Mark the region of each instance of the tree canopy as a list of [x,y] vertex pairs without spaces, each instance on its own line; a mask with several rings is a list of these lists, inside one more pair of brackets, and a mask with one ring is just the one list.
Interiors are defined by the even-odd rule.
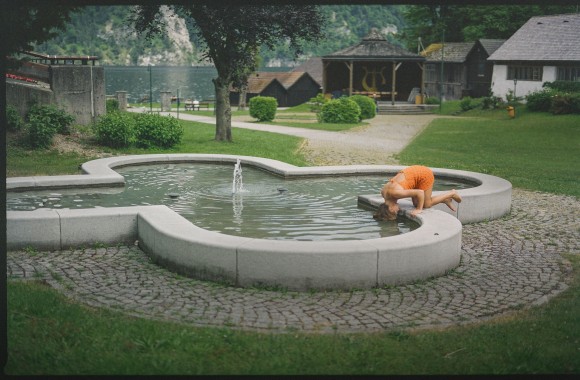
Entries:
[[64,27],[70,19],[70,14],[79,8],[68,4],[60,4],[53,1],[29,1],[11,2],[3,1],[0,10],[0,20],[2,40],[2,58],[24,50],[31,50],[34,43],[45,41],[55,37]]
[[404,13],[407,26],[402,33],[401,38],[409,49],[416,49],[420,37],[425,47],[430,43],[441,42],[443,30],[445,33],[445,40],[455,42],[468,42],[483,38],[494,39],[508,39],[526,22],[533,16],[576,12],[576,6],[554,5],[451,5],[433,3],[423,5],[409,6]]
[[220,2],[216,4],[201,2],[185,5],[163,6],[149,6],[145,5],[137,7],[134,17],[135,26],[137,31],[149,37],[160,33],[164,27],[161,14],[169,9],[190,20],[189,26],[201,43],[200,49],[203,58],[210,59],[216,68],[218,77],[213,80],[216,92],[216,140],[220,141],[224,140],[231,141],[231,109],[229,100],[230,86],[242,87],[246,83],[250,74],[256,70],[257,57],[262,46],[271,47],[281,41],[288,42],[295,54],[299,54],[302,44],[307,41],[315,41],[321,39],[324,20],[317,6],[305,5],[228,5]]

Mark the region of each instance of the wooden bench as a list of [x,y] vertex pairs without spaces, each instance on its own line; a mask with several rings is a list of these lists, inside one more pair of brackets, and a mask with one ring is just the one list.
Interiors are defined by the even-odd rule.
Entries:
[[209,110],[210,108],[210,103],[213,104],[213,102],[207,101],[202,101],[200,102],[196,100],[194,101],[190,100],[192,99],[187,99],[185,102],[185,110],[189,110],[198,111],[202,109],[203,108]]

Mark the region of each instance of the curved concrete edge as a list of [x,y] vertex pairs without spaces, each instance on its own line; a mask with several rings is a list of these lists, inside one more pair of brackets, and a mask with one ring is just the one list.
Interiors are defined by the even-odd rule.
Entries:
[[[459,204],[454,204],[458,207],[456,212],[451,211],[445,204],[439,204],[432,208],[455,216],[464,224],[484,221],[496,219],[509,213],[511,209],[512,187],[510,182],[499,177],[475,172],[447,169],[433,168],[434,175],[440,178],[457,179],[478,184],[478,186],[466,189],[457,190],[463,201]],[[377,207],[385,201],[380,194],[371,194],[369,195],[359,195],[358,200],[359,204],[365,204],[373,207]],[[412,205],[409,200],[401,200],[399,203],[406,206]],[[433,191],[434,195],[444,193],[441,191]]]
[[139,242],[140,247],[159,265],[197,279],[222,281],[241,287],[258,286],[280,287],[291,290],[368,288],[390,284],[398,284],[443,274],[459,264],[461,248],[461,224],[456,218],[436,210],[427,210],[419,216],[420,228],[400,236],[358,241],[275,241],[231,236],[199,228],[166,206],[135,206],[129,207],[68,210],[8,211],[7,216],[8,250],[30,247],[55,250],[101,243],[111,244]]

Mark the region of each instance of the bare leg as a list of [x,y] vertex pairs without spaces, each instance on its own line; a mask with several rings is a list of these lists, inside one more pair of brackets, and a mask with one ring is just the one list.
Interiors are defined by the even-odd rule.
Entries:
[[424,207],[428,208],[441,203],[445,203],[452,211],[456,211],[456,208],[452,205],[452,200],[454,200],[459,204],[462,200],[458,193],[457,193],[455,189],[451,191],[444,194],[439,195],[432,197],[432,189],[430,189],[425,191],[425,203]]

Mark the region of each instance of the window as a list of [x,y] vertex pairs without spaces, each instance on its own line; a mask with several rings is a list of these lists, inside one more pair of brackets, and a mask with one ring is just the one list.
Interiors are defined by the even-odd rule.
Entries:
[[557,70],[557,80],[562,81],[580,82],[580,67],[558,67]]
[[542,81],[542,66],[508,66],[508,70],[507,79],[510,80],[514,80],[514,79],[526,81]]

